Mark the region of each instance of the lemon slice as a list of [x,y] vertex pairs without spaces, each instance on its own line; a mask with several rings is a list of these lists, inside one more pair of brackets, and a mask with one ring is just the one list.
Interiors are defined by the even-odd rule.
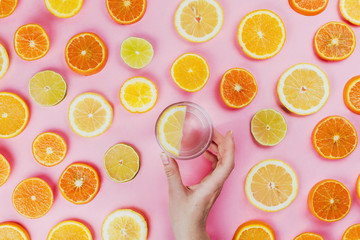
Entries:
[[25,228],[18,224],[13,222],[2,222],[4,223],[0,223],[0,239],[5,240],[30,240],[30,238],[29,234]]
[[83,4],[83,0],[45,0],[45,4],[48,10],[54,15],[61,18],[68,18],[73,16],[77,14],[81,9]]
[[8,69],[9,65],[9,58],[6,50],[3,45],[0,44],[0,79],[4,76]]
[[128,209],[119,209],[112,213],[107,216],[102,225],[102,236],[103,240],[124,239],[145,240],[147,239],[148,231],[147,223],[142,215],[132,210]]
[[146,40],[141,38],[134,37],[130,37],[126,39],[122,42],[121,49],[121,57],[126,64],[131,67],[136,69],[140,69],[144,67],[150,63],[153,57],[154,52],[153,49],[152,45]]
[[344,18],[353,24],[358,25],[360,25],[360,2],[357,0],[340,0],[339,3],[340,11]]
[[92,236],[90,230],[83,224],[77,221],[67,220],[69,221],[65,221],[61,222],[52,228],[50,232],[47,237],[47,240],[63,240],[67,239],[76,240],[92,240]]
[[66,83],[60,74],[53,71],[48,70],[46,71],[39,72],[32,77],[29,82],[29,91],[30,95],[35,102],[42,106],[53,106],[59,104],[64,98],[66,94],[67,90],[67,85]]
[[173,154],[178,156],[180,151],[182,137],[183,135],[182,131],[186,113],[186,106],[174,106],[166,110],[160,117],[158,125],[158,130],[157,128],[160,143],[165,150]]

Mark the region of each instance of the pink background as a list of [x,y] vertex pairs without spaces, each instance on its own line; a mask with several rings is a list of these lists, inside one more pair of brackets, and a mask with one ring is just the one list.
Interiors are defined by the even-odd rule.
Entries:
[[[9,161],[12,167],[12,173],[7,183],[0,188],[0,221],[15,221],[24,225],[30,232],[32,239],[45,239],[51,228],[59,222],[68,219],[75,219],[84,222],[91,230],[95,239],[101,239],[101,225],[106,215],[119,208],[136,208],[146,215],[149,225],[149,239],[158,240],[173,239],[168,214],[167,184],[159,156],[160,150],[154,137],[154,126],[157,116],[165,106],[178,101],[189,100],[202,105],[212,117],[215,127],[223,133],[233,128],[236,141],[236,166],[211,212],[208,221],[208,230],[214,240],[231,239],[236,228],[243,222],[254,219],[267,221],[274,229],[279,240],[292,239],[301,232],[312,231],[322,234],[327,240],[340,239],[346,228],[360,221],[360,202],[356,194],[355,185],[360,169],[360,153],[359,148],[344,160],[332,161],[322,159],[312,148],[310,137],[315,124],[327,115],[342,115],[348,119],[360,130],[359,116],[349,111],[343,103],[342,92],[346,81],[359,74],[360,52],[359,45],[348,59],[334,63],[320,60],[313,51],[313,36],[319,27],[329,21],[344,21],[338,10],[338,1],[330,0],[326,10],[319,15],[312,17],[303,16],[293,11],[286,0],[219,0],[225,15],[223,28],[217,36],[209,42],[198,44],[188,42],[177,34],[173,22],[174,13],[180,1],[149,0],[145,15],[140,22],[127,26],[118,25],[109,17],[103,0],[84,1],[83,7],[77,15],[69,19],[60,19],[49,13],[42,0],[19,0],[18,7],[10,17],[0,20],[0,41],[8,50],[10,58],[10,69],[0,81],[0,91],[15,92],[25,99],[31,110],[30,122],[23,133],[12,139],[0,139],[0,151]],[[249,169],[258,162],[270,158],[281,159],[291,165],[299,177],[299,190],[297,198],[288,208],[276,213],[266,213],[251,206],[244,193],[244,182]],[[276,85],[280,76],[288,67],[301,62],[313,63],[325,71],[330,80],[331,92],[328,102],[320,112],[309,116],[301,117],[284,111],[279,102],[276,92]],[[237,43],[236,36],[239,22],[248,12],[263,8],[272,10],[282,18],[286,26],[287,38],[283,49],[277,56],[265,61],[252,60],[245,56]],[[91,139],[82,138],[71,131],[67,120],[67,108],[76,95],[92,90],[106,97],[114,108],[114,122],[105,134]],[[333,223],[324,223],[312,216],[307,209],[307,194],[314,183],[327,178],[332,178],[342,181],[352,193],[353,201],[351,212],[343,220]],[[99,35],[108,46],[109,56],[107,64],[101,72],[93,76],[83,77],[71,71],[66,64],[64,57],[65,44],[73,35],[86,31],[94,32]],[[89,163],[97,169],[101,177],[101,188],[95,199],[86,205],[76,206],[63,198],[57,188],[57,181],[62,171],[70,164],[79,161]],[[55,202],[49,213],[40,219],[32,220],[20,216],[11,205],[11,193],[18,182],[29,177],[40,177],[46,180],[54,190]],[[231,110],[224,105],[219,95],[219,84],[222,74],[231,67],[247,68],[255,77],[259,88],[257,96],[249,106],[240,110]],[[174,84],[170,76],[170,66],[176,58],[187,51],[201,54],[208,62],[211,72],[209,83],[198,93],[185,93]],[[107,177],[103,168],[103,155],[109,147],[121,141],[135,146],[141,157],[141,168],[136,178],[128,183],[115,183]],[[154,109],[144,114],[133,114],[126,111],[119,102],[118,93],[123,81],[134,76],[144,76],[154,81],[158,87],[159,99]],[[264,108],[273,108],[283,113],[288,123],[288,132],[285,140],[275,147],[261,147],[254,142],[249,129],[251,116],[257,111]],[[68,85],[67,97],[58,106],[48,108],[41,107],[32,101],[28,93],[28,81],[35,73],[47,69],[54,70],[62,74]],[[18,27],[28,23],[40,23],[50,36],[51,45],[49,53],[42,59],[31,62],[22,61],[13,50],[13,35]],[[43,167],[34,160],[31,151],[33,138],[45,131],[59,132],[67,141],[69,150],[66,158],[60,165],[50,168]],[[133,70],[125,65],[119,54],[121,42],[129,36],[145,37],[152,43],[155,51],[154,60],[142,70]],[[194,184],[210,171],[209,163],[201,157],[195,160],[179,162],[185,184]],[[360,44],[360,27],[352,27]]]

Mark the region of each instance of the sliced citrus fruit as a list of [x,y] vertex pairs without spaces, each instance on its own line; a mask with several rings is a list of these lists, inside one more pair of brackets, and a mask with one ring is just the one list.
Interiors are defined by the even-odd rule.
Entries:
[[246,15],[241,21],[238,30],[238,40],[241,47],[246,54],[251,57],[257,59],[266,59],[274,56],[279,53],[283,46],[285,42],[286,34],[285,27],[280,17],[271,11],[267,10],[256,10]]
[[219,3],[215,0],[183,0],[178,7],[175,14],[175,26],[179,34],[184,38],[192,42],[204,42],[209,40],[216,36],[222,28],[224,16],[223,15],[223,11]]
[[74,132],[81,136],[86,137],[92,137],[97,136],[105,132],[110,126],[112,122],[113,115],[113,111],[111,105],[100,95],[93,93],[90,92],[79,95],[70,103],[69,110],[68,116],[70,125]]
[[14,137],[21,133],[27,125],[29,117],[29,110],[26,104],[20,97],[15,94],[7,92],[0,92],[0,138],[9,138]]
[[13,222],[3,222],[5,223],[0,223],[0,239],[5,240],[30,240],[30,238],[29,234],[25,228],[18,224]]
[[77,14],[80,10],[83,4],[83,0],[60,0],[62,1],[56,0],[45,0],[45,4],[47,8],[51,13],[57,17],[64,18],[68,18],[73,16]]
[[304,15],[311,16],[319,14],[324,11],[328,3],[328,0],[289,0],[289,3],[292,8],[297,12]]
[[353,112],[357,114],[360,114],[360,75],[352,78],[347,82],[344,88],[343,95],[345,105]]
[[233,108],[242,108],[246,106],[251,103],[251,102],[255,97],[257,93],[257,84],[255,79],[251,73],[244,69],[238,68],[233,68],[226,71],[223,76],[220,85],[220,93],[223,100],[226,105]]
[[360,174],[357,180],[356,189],[357,195],[360,199]]
[[353,24],[358,25],[360,25],[360,2],[356,0],[340,0],[339,3],[340,10],[343,17],[347,20]]
[[66,94],[67,89],[67,85],[66,83],[60,74],[49,70],[36,73],[29,81],[29,91],[30,95],[35,102],[42,106],[52,106],[56,105],[61,102],[64,98]]
[[153,49],[152,45],[146,40],[142,38],[133,37],[129,37],[122,42],[121,49],[121,57],[126,64],[131,67],[136,69],[140,69],[144,67],[150,63],[153,57],[154,52]]
[[0,79],[4,76],[8,69],[9,65],[9,58],[6,50],[2,44],[0,44]]
[[106,151],[104,158],[104,167],[106,172],[110,179],[116,182],[126,182],[132,180],[137,174],[139,170],[140,164],[139,156],[132,146],[125,144],[121,143],[113,146]]
[[176,106],[168,108],[164,113],[162,113],[157,125],[157,133],[159,137],[160,144],[169,152],[175,155],[179,155],[183,133],[182,133],[186,112],[186,106]]
[[116,22],[120,24],[132,24],[138,21],[142,18],[144,14],[146,9],[147,1],[145,0],[106,0],[106,3],[107,9],[112,19]]
[[50,41],[48,36],[45,30],[40,25],[36,24],[27,24],[18,28],[15,33],[14,40],[14,45],[15,51],[18,55],[18,56],[24,60],[30,61],[39,59],[45,56],[49,50],[50,46]]
[[69,239],[74,240],[91,240],[93,239],[90,231],[85,225],[80,222],[76,221],[68,220],[69,221],[64,221],[59,223],[51,229],[51,230],[47,237],[47,240],[65,240]]
[[52,190],[48,184],[43,180],[39,178],[28,178],[19,183],[15,188],[12,195],[12,203],[16,211],[24,217],[32,219],[39,218],[45,215],[51,208],[53,204],[53,194]]
[[319,57],[323,59],[328,60],[337,61],[342,60],[350,56],[355,49],[356,41],[355,35],[353,31],[347,24],[339,22],[329,22],[324,25],[318,29],[315,35],[314,39],[314,43],[315,49]]
[[9,16],[10,15],[15,11],[18,1],[19,0],[3,0],[1,1],[0,2],[0,18],[4,18]]
[[314,186],[309,193],[308,198],[308,206],[310,211],[314,216],[323,221],[330,222],[338,221],[346,216],[350,210],[351,204],[351,198],[349,190],[341,183],[339,181],[328,179],[319,182]]
[[62,137],[55,133],[50,132],[46,132],[41,134],[36,137],[32,144],[32,149],[33,155],[36,161],[42,165],[49,167],[55,166],[56,165],[63,161],[66,155],[67,151],[67,146],[65,141]]
[[328,99],[330,94],[330,87],[328,79],[325,73],[321,69],[314,65],[306,63],[301,63],[290,68],[283,73],[278,82],[277,91],[281,103],[291,112],[301,115],[308,115],[317,112],[324,106]]
[[247,175],[245,186],[246,195],[251,203],[258,208],[265,211],[273,212],[281,210],[289,206],[296,197],[298,190],[298,182],[296,174],[290,166],[282,161],[270,159],[261,162],[254,166]]
[[147,239],[148,231],[147,223],[144,217],[139,213],[129,209],[119,209],[108,215],[104,221],[102,225],[102,229],[101,233],[104,240],[120,239],[128,239],[145,240]]
[[267,224],[263,222],[259,221],[248,221],[238,227],[233,237],[233,240],[275,240],[275,233],[271,227]]
[[107,59],[107,49],[105,44],[100,37],[93,33],[86,32],[78,34],[71,38],[67,44],[65,51],[65,55],[66,61],[68,65],[73,71],[82,75],[90,75],[95,74],[102,70],[105,66]]
[[99,188],[100,183],[97,171],[89,165],[81,163],[75,163],[70,165],[65,169],[60,177],[58,184],[59,189],[64,198],[71,202],[75,204],[84,204],[89,202],[97,195]]
[[329,159],[340,159],[344,158],[352,153],[355,149],[357,145],[358,139],[357,135],[356,130],[352,124],[348,120],[343,117],[339,116],[329,116],[320,121],[316,126],[313,131],[312,138],[312,142],[315,149],[322,157]]
[[1,153],[0,156],[0,187],[5,184],[5,183],[8,179],[10,175],[11,168],[9,163]]
[[307,233],[303,233],[294,238],[294,240],[323,240],[325,239],[321,236],[317,234],[313,233],[305,232]]
[[152,109],[155,105],[157,101],[158,95],[157,89],[155,84],[147,78],[141,77],[135,77],[129,79],[125,81],[120,90],[120,94],[119,95],[121,104],[125,107],[125,109],[131,112],[136,113],[143,113],[148,111]]
[[278,144],[285,138],[287,130],[287,124],[285,119],[280,112],[272,109],[264,109],[257,112],[253,117],[251,121],[251,132],[255,140],[260,144],[266,146],[273,146]]
[[355,224],[351,226],[345,231],[345,232],[342,237],[342,240],[356,240],[360,239],[360,224]]
[[188,92],[194,92],[198,91],[204,87],[208,80],[210,75],[209,67],[205,59],[199,55],[192,53],[186,53],[176,59],[171,68],[171,74],[172,78],[176,84],[178,86],[182,89]]

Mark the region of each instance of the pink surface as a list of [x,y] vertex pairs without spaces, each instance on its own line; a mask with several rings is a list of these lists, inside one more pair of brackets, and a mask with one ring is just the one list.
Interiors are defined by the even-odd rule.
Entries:
[[[236,166],[209,216],[208,228],[213,240],[231,239],[239,224],[252,219],[267,221],[274,229],[279,240],[293,239],[296,235],[304,231],[312,231],[322,234],[327,240],[340,239],[346,227],[359,222],[360,203],[355,191],[355,182],[360,171],[359,148],[344,160],[330,161],[323,159],[313,150],[310,139],[313,128],[319,120],[329,115],[342,115],[348,119],[360,130],[359,116],[349,111],[341,100],[343,87],[348,79],[359,74],[360,51],[358,46],[348,59],[335,63],[322,61],[315,56],[312,43],[314,34],[320,26],[329,21],[343,21],[338,10],[338,1],[330,1],[325,12],[313,17],[303,16],[293,11],[286,0],[271,1],[267,0],[220,0],[225,15],[224,26],[218,35],[209,42],[198,44],[188,42],[177,34],[173,22],[173,17],[179,1],[149,0],[147,10],[142,20],[136,24],[125,26],[117,25],[107,13],[104,0],[84,1],[84,6],[77,15],[69,19],[60,19],[49,13],[42,0],[20,0],[17,10],[9,17],[0,20],[0,41],[8,50],[10,57],[10,66],[8,72],[0,81],[0,90],[15,92],[25,99],[31,110],[30,122],[23,133],[12,139],[0,139],[0,151],[11,163],[12,173],[7,183],[0,188],[0,221],[15,221],[25,225],[34,240],[45,239],[51,228],[60,221],[68,219],[78,219],[90,227],[95,239],[101,239],[101,225],[106,215],[119,208],[133,208],[141,210],[148,219],[150,231],[149,239],[158,240],[173,239],[168,216],[167,184],[159,156],[160,150],[154,137],[154,126],[157,116],[165,106],[178,101],[189,100],[202,105],[212,117],[215,127],[223,133],[230,129],[234,130],[236,141]],[[297,198],[288,208],[276,213],[266,213],[251,206],[244,193],[244,181],[249,170],[254,164],[269,158],[282,159],[293,167],[299,178],[299,190]],[[300,117],[284,111],[279,103],[275,87],[280,76],[287,68],[302,61],[315,64],[325,71],[330,80],[331,92],[328,102],[321,111],[310,116]],[[263,61],[251,60],[244,55],[236,40],[237,27],[242,17],[250,11],[264,8],[273,10],[284,20],[287,33],[286,42],[281,52],[273,58]],[[114,108],[114,122],[106,133],[95,138],[85,139],[72,132],[67,122],[67,109],[74,96],[89,91],[100,93],[108,99]],[[332,178],[342,181],[351,191],[353,199],[352,209],[346,218],[334,223],[324,223],[312,216],[307,209],[307,195],[311,187],[319,181],[327,178]],[[73,73],[66,64],[64,57],[65,44],[73,35],[87,31],[96,33],[105,41],[109,50],[108,62],[104,69],[96,75],[85,77]],[[96,198],[88,204],[77,206],[64,199],[57,189],[57,181],[62,171],[70,164],[79,161],[89,163],[97,169],[101,177],[101,188]],[[46,180],[54,190],[55,198],[54,204],[49,213],[40,219],[30,220],[19,215],[11,205],[11,195],[16,184],[27,177],[40,177]],[[259,88],[257,96],[249,106],[240,110],[231,110],[224,106],[218,92],[221,76],[228,68],[241,67],[248,69],[256,78]],[[177,57],[187,51],[201,54],[208,62],[211,73],[210,80],[202,90],[196,93],[185,93],[174,84],[170,76],[170,66]],[[141,169],[136,178],[128,183],[119,184],[109,180],[103,168],[103,155],[109,147],[121,141],[135,146],[141,157]],[[121,85],[127,79],[137,75],[147,77],[157,84],[160,98],[154,109],[144,114],[133,114],[126,111],[119,102],[118,93]],[[278,146],[267,148],[261,147],[254,142],[249,129],[251,116],[257,111],[264,108],[274,108],[283,113],[288,123],[287,137]],[[31,100],[28,91],[28,81],[36,72],[48,69],[54,70],[62,74],[68,84],[68,93],[64,101],[57,106],[48,108],[40,107]],[[28,23],[40,23],[50,35],[51,45],[49,53],[42,59],[32,62],[23,61],[15,53],[13,47],[13,35],[18,27]],[[66,139],[69,149],[67,157],[60,165],[50,168],[43,167],[34,160],[31,151],[32,140],[43,131],[56,131]],[[130,36],[144,37],[152,43],[155,51],[154,60],[142,70],[132,70],[124,64],[119,55],[121,41]],[[211,169],[206,160],[200,158],[195,160],[179,162],[185,184],[195,183]],[[360,27],[352,27],[360,44]]]

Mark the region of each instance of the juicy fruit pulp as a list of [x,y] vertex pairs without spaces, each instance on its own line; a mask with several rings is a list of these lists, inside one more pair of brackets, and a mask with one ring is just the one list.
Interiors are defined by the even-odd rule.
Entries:
[[51,229],[51,230],[48,236],[47,235],[47,240],[65,240],[69,239],[74,240],[92,240],[92,238],[90,230],[83,224],[77,221],[67,220],[69,221],[64,221],[59,223]]
[[360,76],[355,76],[347,82],[344,88],[343,95],[344,101],[347,107],[353,112],[357,114],[360,114]]
[[0,79],[4,76],[8,69],[9,65],[9,58],[6,50],[2,44],[0,44]]
[[9,16],[13,13],[16,8],[18,1],[19,0],[3,0],[1,1],[0,2],[0,18],[8,17]]
[[259,221],[249,221],[239,226],[235,233],[233,237],[233,240],[275,240],[275,234],[272,228],[267,224],[263,222]]
[[140,69],[144,67],[150,63],[153,57],[154,52],[153,49],[152,45],[146,40],[141,38],[134,37],[130,37],[126,39],[122,42],[121,49],[121,56],[124,62],[129,66],[136,69]]
[[30,237],[26,229],[20,225],[16,223],[12,222],[3,222],[5,223],[0,223],[0,239],[5,240],[30,240]]
[[5,184],[5,183],[8,179],[10,175],[11,168],[9,163],[1,153],[0,156],[0,187]]
[[358,25],[360,25],[360,2],[357,0],[340,0],[339,2],[340,10],[344,18],[353,24]]
[[147,3],[147,0],[106,0],[106,3],[107,9],[110,15],[114,21],[120,24],[132,24],[140,20],[143,16],[145,12]]
[[319,14],[324,11],[328,3],[328,0],[289,0],[289,3],[292,8],[297,12],[304,15],[309,16],[313,16]]
[[73,16],[77,14],[80,10],[83,4],[83,0],[45,0],[45,4],[49,11],[56,16],[62,18],[68,18]]

